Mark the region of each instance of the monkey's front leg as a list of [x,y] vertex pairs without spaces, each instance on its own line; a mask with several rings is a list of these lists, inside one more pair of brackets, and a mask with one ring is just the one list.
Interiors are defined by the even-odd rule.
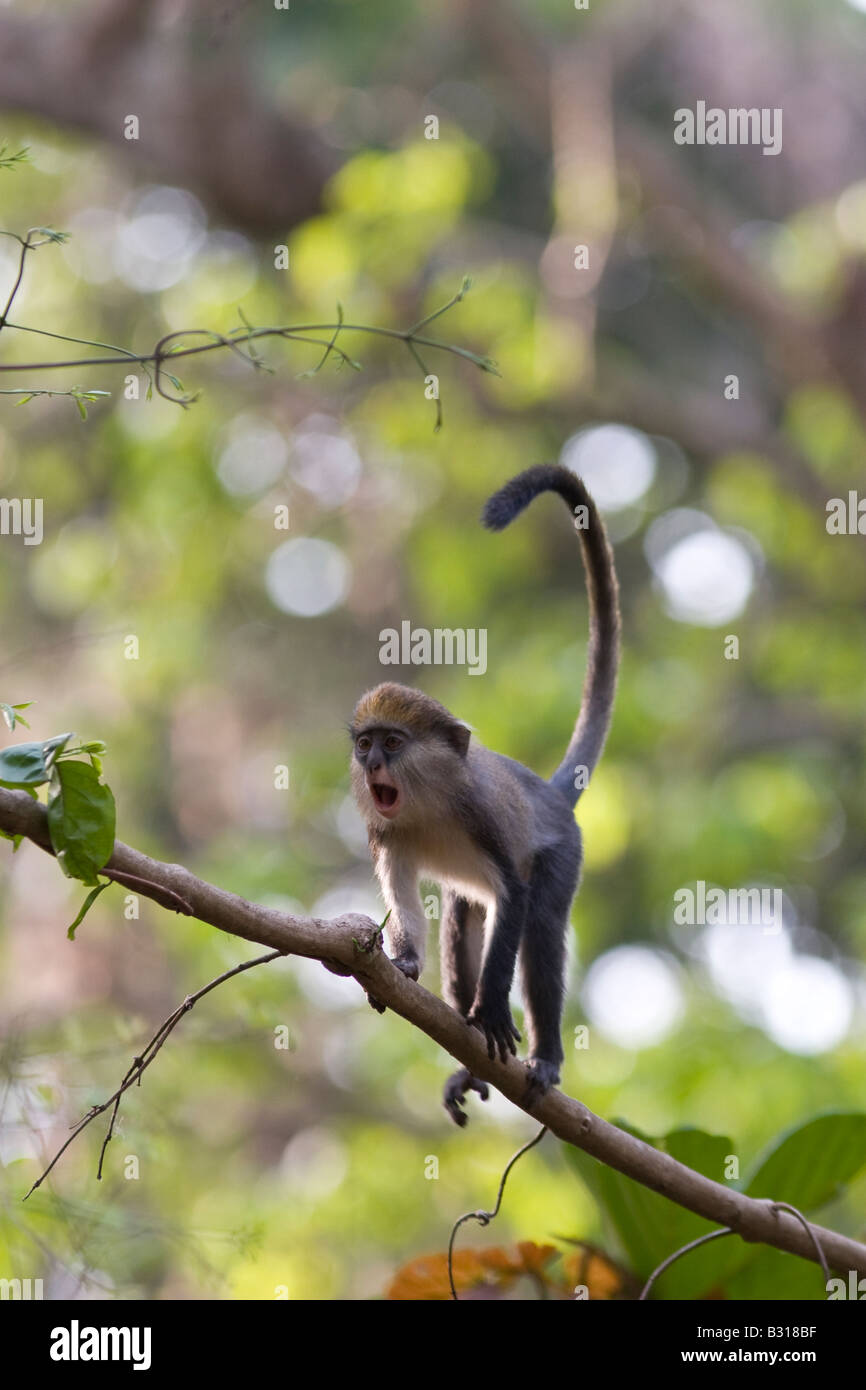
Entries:
[[[418,893],[418,873],[412,861],[398,856],[383,848],[377,857],[376,870],[389,913],[385,928],[385,934],[392,963],[410,979],[417,980],[424,965],[428,924],[422,910]],[[368,993],[368,1001],[377,1012],[385,1012],[385,1006]]]
[[515,878],[507,882],[497,905],[491,938],[486,954],[475,998],[466,1022],[484,1032],[489,1059],[494,1061],[498,1050],[499,1058],[504,1064],[509,1055],[516,1055],[516,1043],[522,1039],[510,1012],[509,995],[527,910],[527,887]]

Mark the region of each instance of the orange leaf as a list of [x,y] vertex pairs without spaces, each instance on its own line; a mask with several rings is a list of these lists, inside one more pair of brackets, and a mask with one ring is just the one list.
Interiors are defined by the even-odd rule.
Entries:
[[[434,1301],[449,1300],[451,1296],[448,1274],[447,1254],[434,1253],[416,1258],[397,1271],[386,1293],[386,1299],[401,1301]],[[485,1281],[485,1272],[477,1253],[471,1250],[455,1251],[453,1262],[454,1282],[458,1292],[475,1286]]]

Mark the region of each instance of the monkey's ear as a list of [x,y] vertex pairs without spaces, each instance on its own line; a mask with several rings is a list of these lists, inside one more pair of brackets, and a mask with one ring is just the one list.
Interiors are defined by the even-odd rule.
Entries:
[[472,731],[468,725],[456,721],[449,727],[448,738],[450,743],[459,756],[466,757],[471,739]]

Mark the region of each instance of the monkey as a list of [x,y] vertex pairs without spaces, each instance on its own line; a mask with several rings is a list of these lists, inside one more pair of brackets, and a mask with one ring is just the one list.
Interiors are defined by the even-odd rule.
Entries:
[[[501,532],[542,492],[556,492],[570,509],[579,536],[589,596],[589,639],[584,687],[576,723],[563,760],[548,782],[518,762],[481,746],[468,726],[432,697],[394,682],[382,683],[359,698],[350,725],[352,790],[366,823],[372,860],[389,913],[384,931],[393,962],[409,979],[417,980],[424,965],[427,923],[419,897],[419,879],[439,880],[442,886],[441,974],[444,997],[484,1037],[489,1059],[507,1061],[521,1039],[510,1012],[509,995],[519,957],[529,1044],[525,1102],[531,1107],[558,1081],[564,1057],[561,1030],[569,920],[582,869],[582,839],[575,817],[575,807],[603,750],[611,718],[619,663],[620,625],[618,587],[612,551],[600,515],[581,478],[563,466],[540,463],[515,476],[485,503],[482,525]],[[488,1086],[464,1068],[448,1078],[442,1102],[456,1125],[466,1124],[465,1098],[471,1090],[487,1100]]]

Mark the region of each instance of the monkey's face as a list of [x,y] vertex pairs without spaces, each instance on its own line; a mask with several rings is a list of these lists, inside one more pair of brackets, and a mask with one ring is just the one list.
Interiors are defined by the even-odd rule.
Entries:
[[400,784],[399,761],[406,748],[408,737],[403,731],[386,727],[365,730],[354,734],[354,748],[356,763],[362,774],[362,783],[375,811],[386,820],[394,820],[403,808],[406,794]]

